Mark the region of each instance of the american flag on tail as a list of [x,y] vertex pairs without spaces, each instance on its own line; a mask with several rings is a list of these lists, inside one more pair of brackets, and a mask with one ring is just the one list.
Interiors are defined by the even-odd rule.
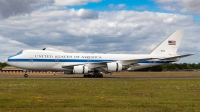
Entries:
[[174,41],[170,40],[169,42],[168,40],[168,45],[176,45],[176,41]]

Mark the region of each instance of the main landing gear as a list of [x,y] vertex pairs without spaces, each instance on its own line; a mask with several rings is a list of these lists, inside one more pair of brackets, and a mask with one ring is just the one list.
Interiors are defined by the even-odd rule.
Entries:
[[101,73],[97,74],[84,74],[84,78],[103,78],[103,74]]
[[28,77],[27,70],[24,70],[24,77],[27,78]]
[[84,78],[88,77],[89,79],[89,77],[94,78],[103,78],[103,74],[97,70],[94,70],[93,74],[84,74]]

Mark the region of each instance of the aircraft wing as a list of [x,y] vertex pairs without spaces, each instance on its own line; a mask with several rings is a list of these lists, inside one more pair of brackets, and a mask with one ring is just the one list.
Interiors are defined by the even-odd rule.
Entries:
[[122,60],[120,61],[122,65],[126,65],[137,64],[138,61],[144,60],[148,60],[159,59],[157,58],[142,58],[140,59],[136,59],[126,60]]
[[171,60],[177,58],[181,58],[193,55],[194,54],[184,54],[186,55],[172,56],[174,57],[160,58],[162,59],[158,58],[140,58],[136,59],[122,60],[116,60],[105,62],[98,62],[90,63],[80,64],[66,65],[65,64],[61,66],[63,67],[62,68],[72,69],[75,67],[73,66],[77,66],[81,65],[89,67],[91,69],[95,68],[100,67],[106,66],[107,63],[114,62],[121,63],[123,65],[128,65],[137,64],[138,61],[145,60],[151,60],[155,59],[164,60]]
[[157,59],[159,58],[140,58],[142,59],[138,59],[124,60],[117,60],[105,62],[100,62],[90,63],[80,64],[66,65],[62,65],[62,68],[66,68],[71,69],[69,68],[73,69],[74,66],[77,66],[82,65],[87,66],[92,69],[94,68],[106,66],[107,63],[114,62],[121,63],[122,65],[126,65],[137,64],[137,61],[144,60],[148,60]]
[[71,69],[69,68],[73,69],[74,66],[80,66],[78,65],[87,66],[90,68],[101,67],[107,65],[105,64],[109,62],[100,62],[98,63],[90,63],[80,64],[66,65],[62,65],[62,68],[66,68]]
[[171,57],[159,59],[162,60],[169,60],[177,58],[181,58],[193,55],[195,54],[184,54],[186,55],[182,55]]

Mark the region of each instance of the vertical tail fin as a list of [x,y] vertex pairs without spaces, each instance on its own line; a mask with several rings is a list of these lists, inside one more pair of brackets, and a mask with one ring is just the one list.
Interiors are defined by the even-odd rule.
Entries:
[[176,54],[177,51],[180,44],[180,42],[182,38],[184,32],[182,31],[176,31],[166,39],[160,44],[152,51],[149,53],[152,55],[160,55],[164,54],[162,55],[171,54]]

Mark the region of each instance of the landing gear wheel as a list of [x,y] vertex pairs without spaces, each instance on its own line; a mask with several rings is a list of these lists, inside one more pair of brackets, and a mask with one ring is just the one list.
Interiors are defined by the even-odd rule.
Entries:
[[84,74],[83,76],[84,78],[91,77],[91,74]]
[[103,78],[103,74],[100,74],[99,77],[102,78]]
[[27,71],[28,73],[28,70],[24,70],[24,77],[27,78],[28,76]]
[[95,78],[102,78],[103,76],[103,74],[99,73],[94,73],[92,76]]
[[89,75],[88,74],[84,74],[84,78],[89,77]]
[[28,76],[28,74],[24,74],[24,77],[27,78]]
[[100,76],[98,74],[94,74],[95,79],[96,78]]

